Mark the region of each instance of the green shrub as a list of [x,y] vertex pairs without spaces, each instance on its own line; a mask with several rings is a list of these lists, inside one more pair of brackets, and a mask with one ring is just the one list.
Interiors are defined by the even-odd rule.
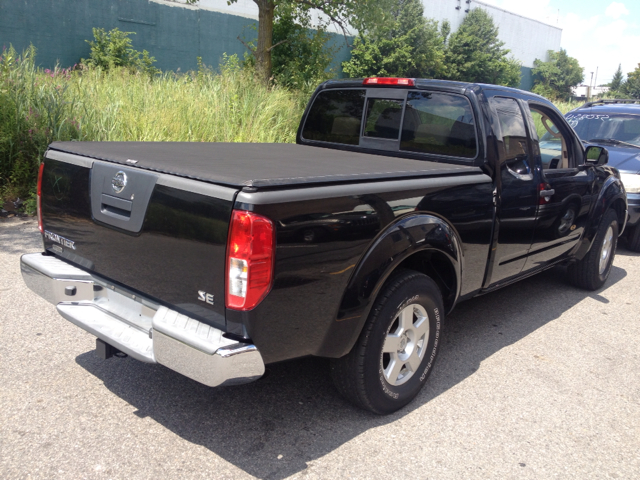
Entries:
[[[271,80],[273,84],[283,86],[293,91],[297,91],[308,97],[318,85],[337,76],[337,67],[331,68],[331,64],[341,47],[337,44],[329,45],[332,35],[326,31],[326,24],[314,25],[308,12],[303,12],[291,7],[278,9],[273,26],[272,75]],[[247,52],[242,63],[243,68],[255,71],[256,65],[256,59],[252,53]],[[255,40],[244,44],[251,50],[255,48]]]
[[140,52],[132,48],[132,40],[128,37],[136,32],[122,32],[117,28],[113,29],[108,32],[101,28],[93,28],[94,41],[87,41],[91,47],[91,54],[89,59],[82,59],[81,63],[89,67],[99,68],[107,70],[119,67],[125,68],[133,72],[139,71],[151,75],[161,72],[152,65],[156,60],[145,50]]

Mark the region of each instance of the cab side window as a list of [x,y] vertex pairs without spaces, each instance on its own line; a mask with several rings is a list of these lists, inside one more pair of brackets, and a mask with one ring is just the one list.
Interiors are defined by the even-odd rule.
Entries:
[[412,91],[408,94],[401,139],[400,150],[421,153],[426,153],[465,158],[474,158],[477,154],[477,148],[476,129],[470,103],[465,97],[437,92]]
[[526,175],[530,174],[529,148],[524,119],[521,108],[516,100],[511,98],[497,97],[491,97],[491,103],[496,110],[502,133],[503,146],[505,156],[504,160],[509,170],[516,174],[522,175]]

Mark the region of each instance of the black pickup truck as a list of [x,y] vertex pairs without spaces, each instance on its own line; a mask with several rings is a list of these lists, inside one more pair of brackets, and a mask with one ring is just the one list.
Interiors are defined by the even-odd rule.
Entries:
[[[51,144],[39,172],[38,217],[45,252],[21,256],[21,269],[27,286],[55,305],[60,315],[97,337],[97,351],[104,359],[118,351],[142,361],[161,364],[208,386],[242,384],[262,377],[266,364],[310,355],[330,358],[336,388],[354,404],[382,415],[397,410],[415,398],[431,371],[439,348],[445,315],[460,301],[489,292],[559,264],[568,264],[568,278],[579,287],[596,290],[606,282],[627,217],[626,195],[617,170],[607,166],[607,149],[594,146],[586,149],[555,107],[542,97],[510,88],[430,80],[374,78],[323,83],[314,93],[301,121],[296,144],[151,143],[139,142],[64,142]],[[558,135],[562,147],[544,164],[537,133],[541,124]]]

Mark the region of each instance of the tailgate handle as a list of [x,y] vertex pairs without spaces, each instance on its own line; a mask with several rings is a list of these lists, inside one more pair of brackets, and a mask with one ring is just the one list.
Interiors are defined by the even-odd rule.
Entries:
[[133,202],[113,196],[102,194],[101,199],[101,212],[106,215],[123,220],[127,220],[131,217],[132,203]]

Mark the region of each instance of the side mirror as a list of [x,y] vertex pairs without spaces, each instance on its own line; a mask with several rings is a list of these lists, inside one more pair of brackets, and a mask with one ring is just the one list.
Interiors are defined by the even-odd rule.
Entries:
[[585,157],[585,163],[592,165],[603,165],[608,163],[609,155],[608,151],[606,148],[598,146],[590,146],[586,148]]

